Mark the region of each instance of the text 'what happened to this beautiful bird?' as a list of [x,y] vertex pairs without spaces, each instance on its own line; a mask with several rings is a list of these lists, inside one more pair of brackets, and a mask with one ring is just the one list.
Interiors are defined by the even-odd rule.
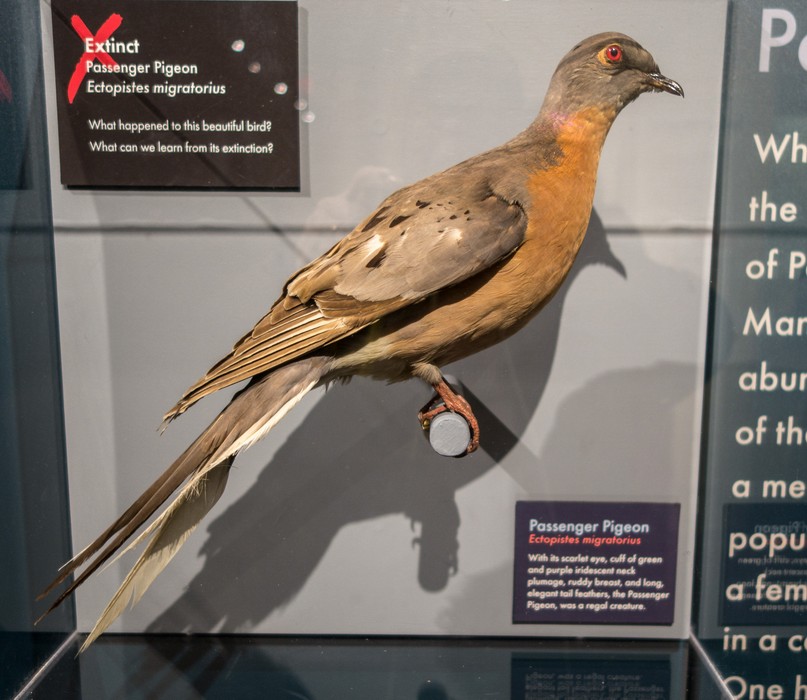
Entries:
[[[246,380],[246,384],[203,432],[109,528],[67,563],[43,595],[47,595],[75,573],[76,577],[51,606],[49,613],[112,556],[147,541],[145,549],[100,617],[82,648],[92,643],[131,602],[136,603],[222,494],[235,455],[263,437],[306,393],[318,386],[359,374],[392,382],[418,377],[433,386],[441,402],[420,412],[421,423],[428,423],[441,411],[453,411],[466,419],[472,431],[467,453],[479,446],[480,429],[470,404],[447,384],[439,368],[504,340],[521,328],[549,302],[567,276],[583,240],[591,213],[600,154],[611,124],[623,108],[644,92],[660,91],[683,96],[681,85],[661,74],[651,54],[627,35],[605,32],[582,41],[563,57],[554,73],[538,115],[528,127],[506,143],[393,193],[330,250],[292,275],[268,313],[166,413],[167,424],[208,394]],[[135,534],[173,496],[168,506],[139,534]]]

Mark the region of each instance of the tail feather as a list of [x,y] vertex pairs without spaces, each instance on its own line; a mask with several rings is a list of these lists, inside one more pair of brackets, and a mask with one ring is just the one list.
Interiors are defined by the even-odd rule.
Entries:
[[198,524],[218,500],[225,488],[233,456],[200,477],[195,477],[182,491],[168,509],[153,523],[158,527],[150,527],[131,546],[135,545],[154,529],[157,529],[150,542],[108,604],[80,649],[81,653],[93,643],[125,609],[130,602],[135,605],[158,575],[172,559]]
[[101,535],[60,569],[60,573],[39,597],[44,597],[90,559],[86,568],[56,600],[42,617],[48,614],[125,545],[128,541],[183,483],[187,482],[166,509],[136,538],[121,553],[125,552],[152,536],[150,542],[97,622],[82,650],[107,628],[122,612],[130,600],[134,604],[173,557],[199,522],[213,506],[223,491],[230,465],[236,454],[261,438],[307,393],[320,382],[327,370],[327,358],[314,357],[301,360],[279,368],[240,391],[210,425],[156,481]]
[[88,567],[54,602],[42,617],[52,611],[113,554],[168,498],[193,472],[210,451],[209,437],[215,422],[161,475],[157,478],[115,522],[89,545],[60,568],[59,574],[37,598],[42,599],[109,543],[104,550]]

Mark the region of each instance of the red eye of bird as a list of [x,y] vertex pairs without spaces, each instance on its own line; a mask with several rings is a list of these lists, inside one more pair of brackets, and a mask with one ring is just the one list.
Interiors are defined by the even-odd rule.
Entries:
[[605,54],[608,60],[615,63],[621,61],[623,54],[622,48],[618,45],[614,44],[609,46],[605,50]]

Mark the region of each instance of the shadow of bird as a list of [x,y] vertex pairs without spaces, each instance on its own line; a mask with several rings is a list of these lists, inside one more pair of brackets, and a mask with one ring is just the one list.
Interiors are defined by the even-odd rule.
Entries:
[[[486,473],[515,449],[527,450],[518,442],[544,394],[555,356],[565,298],[573,282],[591,265],[603,265],[625,277],[625,269],[610,248],[602,222],[594,212],[576,265],[552,302],[521,333],[493,349],[471,357],[447,368],[461,379],[479,417],[486,438],[480,452],[460,461],[435,456],[413,422],[413,407],[423,403],[423,388],[413,383],[385,386],[362,378],[324,394],[259,475],[255,484],[208,525],[207,538],[199,553],[206,559],[202,568],[189,583],[184,593],[148,626],[148,633],[179,630],[192,619],[196,630],[240,631],[262,620],[292,600],[320,562],[337,533],[348,524],[399,513],[412,520],[419,552],[418,570],[411,572],[425,591],[441,591],[458,568],[458,538],[460,515],[456,500],[456,491]],[[525,459],[531,470],[539,460],[528,452]]]

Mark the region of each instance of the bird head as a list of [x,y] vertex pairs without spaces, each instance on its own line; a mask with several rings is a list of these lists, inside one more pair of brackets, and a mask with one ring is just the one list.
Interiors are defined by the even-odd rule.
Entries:
[[624,107],[644,92],[661,91],[683,97],[684,91],[678,83],[662,75],[652,55],[633,39],[623,34],[608,32],[592,36],[579,43],[561,60],[552,78],[542,110],[562,114],[570,114],[586,108],[599,108],[615,117]]

